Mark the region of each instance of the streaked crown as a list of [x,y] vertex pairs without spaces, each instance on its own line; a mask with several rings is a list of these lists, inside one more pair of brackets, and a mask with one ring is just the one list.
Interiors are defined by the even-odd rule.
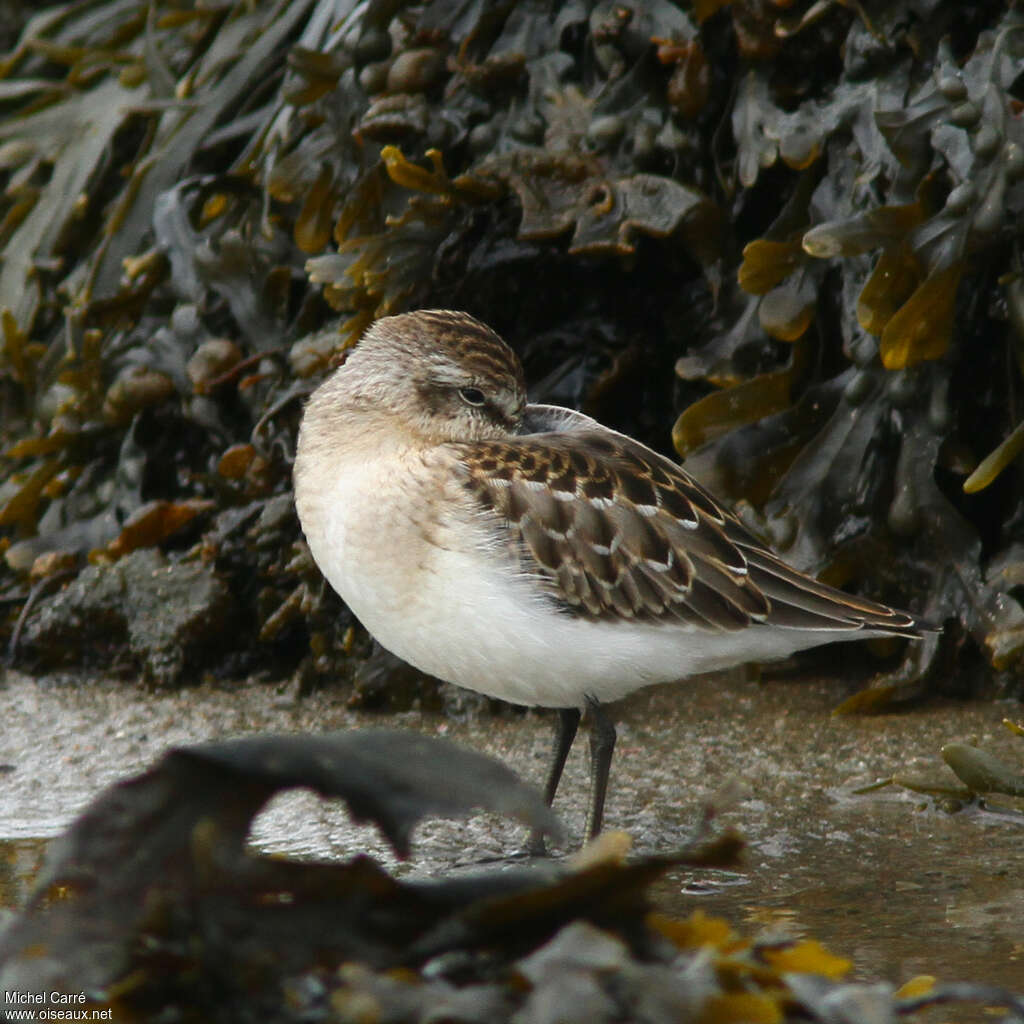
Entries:
[[461,381],[468,376],[484,391],[513,390],[525,397],[525,381],[523,369],[517,355],[494,330],[466,313],[446,310],[422,310],[415,312],[382,319],[372,326],[364,339],[363,344],[378,332],[411,349],[425,349],[425,357],[440,381],[450,375]]
[[464,312],[423,310],[380,319],[372,324],[344,364],[314,395],[307,408],[306,421],[332,423],[352,415],[396,421],[412,436],[429,443],[494,439],[517,432],[527,402],[523,369],[514,351],[491,329]]

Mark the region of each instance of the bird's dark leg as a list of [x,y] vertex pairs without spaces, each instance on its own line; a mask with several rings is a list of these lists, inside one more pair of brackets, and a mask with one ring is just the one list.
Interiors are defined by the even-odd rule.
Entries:
[[[557,712],[552,757],[544,792],[546,802],[550,806],[554,799],[564,768],[566,760],[575,738],[582,712],[577,708],[558,708]],[[532,855],[543,856],[546,852],[543,836],[538,832],[531,833],[529,848]]]
[[616,740],[616,730],[614,724],[596,699],[587,697],[587,706],[591,716],[590,751],[590,777],[591,789],[586,832],[587,840],[592,839],[600,833],[603,820],[604,807],[611,762]]
[[566,761],[576,735],[582,712],[577,708],[558,708],[551,762],[544,792],[545,799],[549,806],[553,803]]

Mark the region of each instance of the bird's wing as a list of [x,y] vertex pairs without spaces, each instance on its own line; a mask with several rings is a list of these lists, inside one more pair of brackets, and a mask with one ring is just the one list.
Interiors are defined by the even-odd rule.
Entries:
[[652,621],[676,619],[712,631],[733,631],[759,622],[786,628],[883,632],[912,636],[921,635],[912,616],[833,589],[788,567],[676,464],[629,438],[569,410],[531,406],[524,420],[528,428],[547,430],[503,439],[453,444],[466,486],[481,509],[497,514],[512,532],[526,567],[563,610],[589,618]]

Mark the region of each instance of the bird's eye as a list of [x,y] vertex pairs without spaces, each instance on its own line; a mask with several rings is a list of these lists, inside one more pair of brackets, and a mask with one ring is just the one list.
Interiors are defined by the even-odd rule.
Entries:
[[472,387],[459,388],[459,395],[466,404],[476,407],[483,406],[486,401],[486,397],[480,389]]

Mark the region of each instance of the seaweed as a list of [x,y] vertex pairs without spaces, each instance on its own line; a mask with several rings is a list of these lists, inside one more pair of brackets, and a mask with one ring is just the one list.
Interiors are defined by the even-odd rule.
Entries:
[[290,460],[302,399],[375,317],[419,306],[459,306],[495,325],[522,354],[538,397],[577,404],[663,450],[674,450],[798,566],[949,624],[945,641],[919,647],[864,701],[872,706],[954,685],[951,666],[984,663],[973,686],[1017,694],[1024,622],[1012,565],[1018,564],[1024,303],[1018,226],[1024,194],[1020,13],[1010,4],[897,3],[877,12],[848,3],[642,3],[375,4],[330,0],[182,7],[98,0],[29,17],[0,63],[0,317],[2,624],[20,659],[41,666],[75,660],[71,628],[56,651],[31,640],[69,576],[155,546],[173,564],[202,564],[229,587],[249,636],[215,666],[227,673],[265,665],[350,677],[369,644],[308,563],[288,501]]
[[254,817],[276,791],[302,786],[344,802],[354,819],[374,823],[400,858],[413,855],[413,829],[426,816],[463,817],[483,808],[557,834],[559,824],[541,798],[501,764],[436,738],[396,730],[367,729],[317,735],[259,735],[168,750],[150,769],[107,787],[54,842],[34,889],[0,932],[0,982],[21,1001],[73,1002],[117,1019],[178,1019],[216,1021],[460,1020],[473,1022],[579,1020],[750,1022],[895,1020],[936,1004],[976,1002],[1009,1010],[1008,1021],[1024,1015],[1022,996],[994,986],[913,978],[903,986],[847,979],[854,964],[811,939],[782,938],[778,932],[747,936],[698,909],[682,920],[652,910],[651,885],[675,865],[733,865],[743,843],[733,832],[709,832],[707,821],[684,848],[628,859],[629,836],[606,833],[571,860],[478,866],[471,871],[402,878],[363,852],[337,862],[300,861],[257,853],[245,844]]

